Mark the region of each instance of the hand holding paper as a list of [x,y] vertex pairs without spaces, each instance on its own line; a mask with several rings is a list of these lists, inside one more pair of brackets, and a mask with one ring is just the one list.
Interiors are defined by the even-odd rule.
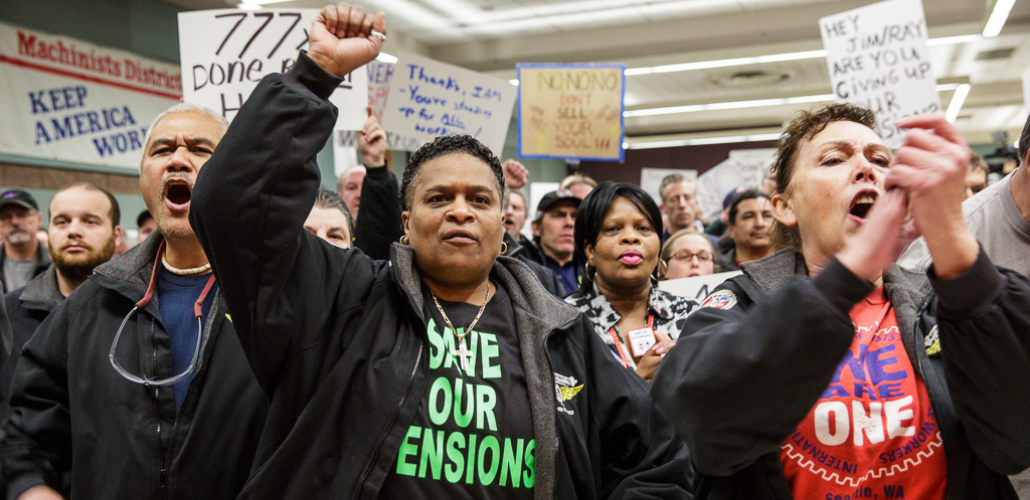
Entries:
[[385,13],[381,11],[374,15],[366,12],[363,7],[343,2],[335,6],[328,6],[322,9],[313,23],[309,39],[309,57],[326,71],[339,77],[343,77],[352,71],[363,66],[378,56],[383,44],[383,38],[371,35],[373,31],[386,35]]

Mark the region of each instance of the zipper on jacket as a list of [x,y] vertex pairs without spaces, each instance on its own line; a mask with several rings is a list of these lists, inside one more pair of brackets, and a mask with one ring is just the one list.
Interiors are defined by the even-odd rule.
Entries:
[[387,425],[377,441],[372,454],[367,464],[360,477],[351,499],[356,499],[359,497],[362,485],[370,473],[377,459],[383,444],[394,424],[397,417],[405,402],[412,385],[419,366],[425,343],[420,340],[420,345],[415,364],[412,371],[405,389],[404,394],[387,423]]

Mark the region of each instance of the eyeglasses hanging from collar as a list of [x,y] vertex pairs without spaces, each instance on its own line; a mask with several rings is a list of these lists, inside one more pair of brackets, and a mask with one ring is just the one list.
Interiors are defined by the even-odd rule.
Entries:
[[194,305],[194,314],[197,320],[198,332],[193,355],[189,365],[184,372],[165,379],[154,379],[138,376],[130,372],[120,365],[116,358],[116,350],[125,327],[134,314],[149,304],[154,295],[157,279],[157,271],[162,259],[166,243],[162,241],[158,249],[148,288],[144,296],[123,319],[113,340],[109,354],[109,359],[112,366],[122,377],[131,382],[149,387],[160,387],[173,385],[193,375],[199,368],[201,347],[203,342],[202,307],[215,282],[214,274],[208,279],[200,296]]

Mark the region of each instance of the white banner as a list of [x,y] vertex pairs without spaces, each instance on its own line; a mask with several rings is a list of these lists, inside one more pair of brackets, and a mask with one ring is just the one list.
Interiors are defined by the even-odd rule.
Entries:
[[905,134],[893,124],[898,119],[915,114],[942,112],[927,47],[927,28],[920,0],[888,0],[820,19],[820,26],[833,88],[838,101],[852,103],[872,110],[876,115],[879,133],[887,145],[893,148],[902,143]]
[[[180,57],[183,77],[183,93],[186,101],[211,108],[231,121],[260,80],[266,75],[285,72],[295,64],[300,50],[307,47],[309,30],[318,13],[318,9],[263,9],[256,11],[223,9],[178,13]],[[329,99],[340,111],[335,129],[361,130],[367,116],[367,70],[363,67],[347,75]]]
[[657,284],[660,289],[670,293],[684,297],[702,300],[727,279],[740,275],[742,271],[732,271],[728,272],[695,277],[661,281]]
[[[366,66],[368,73],[368,103],[377,119],[382,124],[384,111],[389,98],[390,88],[390,82],[396,68],[396,64],[374,60]],[[387,134],[387,148],[393,150],[415,151],[426,142],[419,139],[400,136],[383,127]],[[345,139],[348,136],[339,136]]]
[[5,153],[134,170],[139,168],[147,128],[154,117],[177,102],[181,94],[180,72],[176,66],[143,58],[131,53],[102,47],[71,38],[0,24],[0,107],[4,114],[0,127],[0,151]]
[[390,96],[381,120],[385,129],[399,135],[429,141],[438,136],[472,135],[498,155],[502,152],[517,92],[516,88],[507,81],[411,54],[401,54],[391,79]]

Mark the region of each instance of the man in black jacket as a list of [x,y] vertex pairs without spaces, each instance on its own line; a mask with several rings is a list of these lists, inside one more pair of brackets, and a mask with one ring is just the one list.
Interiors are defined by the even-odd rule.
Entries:
[[[140,180],[142,195],[160,230],[125,254],[101,266],[47,318],[25,346],[14,374],[10,418],[6,421],[0,443],[0,466],[10,499],[59,497],[99,498],[235,498],[249,474],[257,442],[267,411],[267,402],[246,363],[227,308],[203,252],[187,220],[194,180],[226,129],[223,118],[204,108],[180,103],[156,118],[145,141]],[[69,475],[69,487],[63,487],[64,476]]]
[[[439,138],[410,157],[403,190],[405,245],[393,245],[389,262],[374,262],[359,251],[335,248],[302,230],[301,224],[320,185],[315,157],[331,133],[337,114],[327,98],[346,74],[376,57],[385,36],[385,19],[344,4],[324,9],[312,27],[310,49],[287,74],[267,76],[250,96],[197,183],[191,220],[224,288],[248,361],[272,402],[261,444],[260,465],[240,498],[616,498],[689,498],[686,451],[649,399],[642,382],[621,370],[578,312],[544,291],[533,273],[521,263],[502,256],[501,168],[498,159],[472,137]],[[369,206],[374,198],[363,200],[359,227],[371,211],[389,213],[390,207]],[[238,245],[245,234],[256,245]],[[227,211],[240,215],[231,219],[220,216]]]
[[48,249],[53,263],[44,273],[35,277],[25,287],[8,293],[4,298],[13,329],[11,361],[0,370],[0,417],[6,417],[9,402],[11,377],[22,348],[46,317],[92,274],[96,267],[110,260],[122,235],[122,230],[119,224],[120,212],[117,200],[107,191],[88,183],[70,185],[57,192],[51,202],[48,235],[49,244]]

